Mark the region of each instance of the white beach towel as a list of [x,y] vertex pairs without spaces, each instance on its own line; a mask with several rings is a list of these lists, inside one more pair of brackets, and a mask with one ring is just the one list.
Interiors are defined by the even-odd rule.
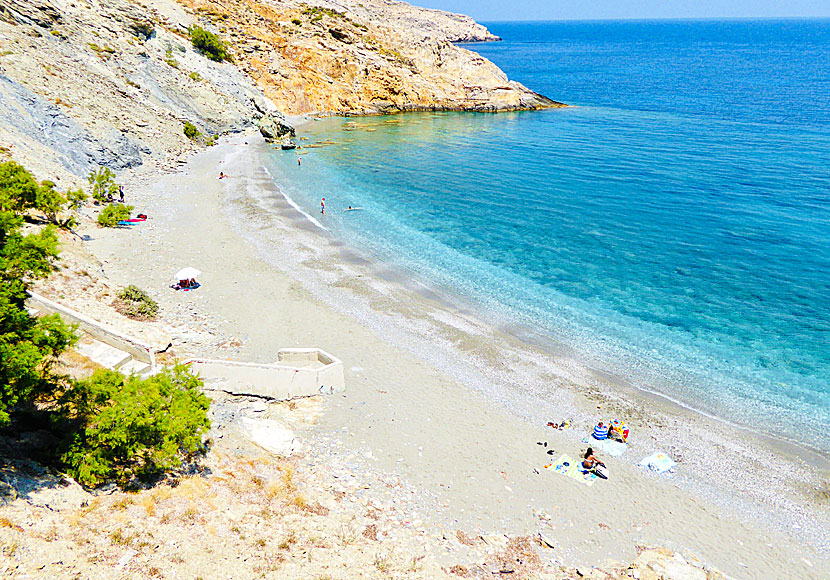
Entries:
[[644,467],[661,474],[671,469],[678,464],[674,461],[663,452],[656,452],[645,458],[639,462],[639,466]]

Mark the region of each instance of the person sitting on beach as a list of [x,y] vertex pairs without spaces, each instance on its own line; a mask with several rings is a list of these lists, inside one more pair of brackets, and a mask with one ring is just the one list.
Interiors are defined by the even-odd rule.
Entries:
[[598,459],[593,453],[593,449],[589,447],[584,455],[584,459],[581,465],[583,469],[587,471],[591,471],[598,465],[605,467],[605,464]]
[[602,421],[601,421],[594,427],[592,435],[596,440],[607,440],[608,436],[609,428],[605,427]]

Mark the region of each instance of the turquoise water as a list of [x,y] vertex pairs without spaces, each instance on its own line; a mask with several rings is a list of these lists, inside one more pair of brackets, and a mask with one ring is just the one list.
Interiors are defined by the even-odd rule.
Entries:
[[[655,390],[704,411],[745,424],[763,424],[769,430],[826,451],[824,429],[830,415],[830,21],[674,22],[490,24],[505,42],[473,46],[514,78],[549,97],[580,106],[563,110],[502,114],[412,114],[388,118],[328,119],[303,128],[308,143],[331,140],[334,144],[302,151],[303,167],[297,167],[295,153],[275,152],[268,165],[281,188],[301,206],[318,216],[321,196],[330,210],[319,220],[339,238],[473,302],[505,322],[519,322],[569,346],[639,386]],[[356,213],[341,211],[349,205],[364,208]]]

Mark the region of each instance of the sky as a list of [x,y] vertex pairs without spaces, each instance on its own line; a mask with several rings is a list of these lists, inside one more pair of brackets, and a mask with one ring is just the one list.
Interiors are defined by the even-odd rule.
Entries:
[[412,4],[466,14],[480,21],[527,20],[577,20],[687,18],[757,18],[780,17],[830,17],[830,0],[589,0],[585,1],[571,0],[406,0]]

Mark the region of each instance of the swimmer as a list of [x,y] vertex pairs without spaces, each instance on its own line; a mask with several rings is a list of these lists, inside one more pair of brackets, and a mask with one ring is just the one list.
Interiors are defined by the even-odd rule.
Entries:
[[364,208],[348,206],[345,211],[351,211],[360,210]]

